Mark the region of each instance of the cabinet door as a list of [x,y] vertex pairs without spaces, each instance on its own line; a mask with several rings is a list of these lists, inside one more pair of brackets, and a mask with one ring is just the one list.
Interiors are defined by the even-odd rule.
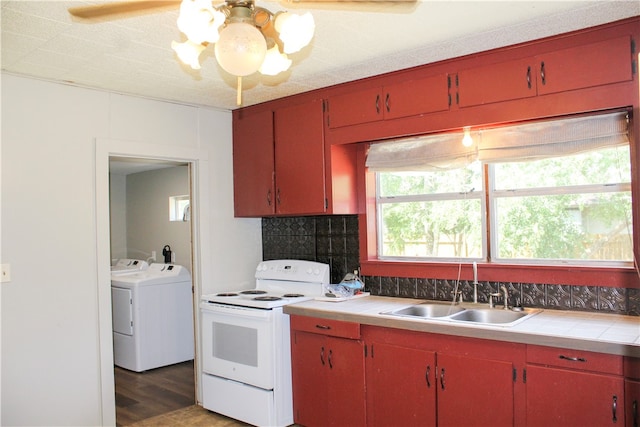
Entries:
[[401,83],[384,87],[384,119],[392,119],[406,117],[449,110],[448,79],[446,73],[432,77],[405,81]]
[[315,214],[324,213],[326,209],[325,182],[325,163],[323,117],[323,100],[315,100],[308,103],[279,109],[275,111],[275,160],[276,182],[276,212],[280,214]]
[[438,426],[479,426],[514,426],[514,391],[513,364],[509,362],[488,360],[437,353],[437,373],[438,387],[437,391],[438,409]]
[[534,61],[530,58],[525,58],[459,71],[457,79],[458,93],[458,103],[461,108],[536,96],[535,79],[533,65]]
[[319,426],[326,426],[328,418],[328,384],[326,380],[325,366],[327,362],[328,350],[325,345],[325,337],[321,335],[298,331],[292,331],[292,347],[291,351],[292,361],[292,377],[294,422],[308,427]]
[[628,427],[638,427],[640,424],[640,381],[626,380],[625,383],[625,404],[626,410],[625,417],[626,421],[625,425]]
[[328,406],[329,425],[335,426],[364,427],[366,423],[365,380],[363,345],[362,341],[341,338],[327,337],[326,367],[328,382],[327,395],[317,394],[315,398],[327,398]]
[[394,426],[436,426],[436,407],[435,356],[434,352],[379,343],[373,343],[370,347],[370,355],[366,360],[367,408],[367,422],[369,426],[389,427]]
[[330,97],[328,101],[329,122],[328,123],[329,128],[336,128],[382,120],[383,116],[383,106],[384,102],[380,86],[372,89],[361,90],[348,93],[341,95]]
[[632,80],[632,57],[631,40],[629,36],[626,36],[562,50],[537,56],[538,70],[538,84],[537,88],[538,94],[547,94]]
[[245,111],[238,117],[234,118],[233,127],[233,157],[234,203],[235,217],[255,217],[272,215],[275,211],[274,176],[274,149],[273,114],[271,110],[267,110],[254,113]]
[[527,426],[548,426],[555,425],[568,427],[573,426],[579,427],[594,426],[621,425],[624,418],[623,399],[623,379],[617,376],[598,374],[539,366],[528,365],[526,377],[527,395]]

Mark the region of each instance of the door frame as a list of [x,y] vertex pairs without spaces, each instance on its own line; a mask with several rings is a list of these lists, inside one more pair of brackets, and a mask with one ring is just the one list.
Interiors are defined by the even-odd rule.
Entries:
[[192,270],[194,314],[195,369],[196,403],[201,401],[200,365],[199,315],[198,304],[204,280],[211,279],[201,260],[210,258],[211,250],[207,236],[209,235],[209,175],[208,152],[188,147],[161,145],[149,143],[100,138],[95,138],[95,177],[96,254],[97,292],[96,310],[98,319],[99,378],[101,398],[101,413],[102,425],[116,425],[114,367],[113,352],[110,267],[111,263],[110,232],[109,171],[109,157],[127,157],[145,160],[164,160],[188,163],[190,167],[191,206],[192,218],[191,228],[192,236]]

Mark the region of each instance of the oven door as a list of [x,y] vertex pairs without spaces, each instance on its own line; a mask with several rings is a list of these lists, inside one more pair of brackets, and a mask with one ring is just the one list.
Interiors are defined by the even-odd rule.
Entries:
[[201,303],[202,323],[203,369],[205,373],[233,380],[269,390],[274,389],[275,366],[274,357],[274,343],[279,341],[278,334],[284,331],[277,331],[280,323],[279,318],[285,316],[281,308],[267,310],[212,303]]

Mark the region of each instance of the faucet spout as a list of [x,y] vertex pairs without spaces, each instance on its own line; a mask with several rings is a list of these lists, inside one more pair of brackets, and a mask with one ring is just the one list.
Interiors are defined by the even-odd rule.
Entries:
[[503,293],[504,307],[502,307],[506,310],[510,309],[509,308],[509,303],[508,305],[509,299],[508,291],[506,287],[504,285],[500,288]]

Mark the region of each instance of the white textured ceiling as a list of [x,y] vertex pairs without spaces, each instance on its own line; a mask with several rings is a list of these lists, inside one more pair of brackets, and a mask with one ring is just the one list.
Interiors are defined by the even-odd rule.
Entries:
[[[316,21],[316,33],[309,48],[290,56],[294,63],[290,70],[277,77],[254,75],[244,78],[243,105],[250,105],[310,90],[387,72],[535,39],[640,15],[640,1],[419,1],[410,8],[361,5],[342,7],[304,3],[299,5],[257,0],[257,4],[274,12],[281,10],[311,11]],[[89,24],[72,20],[66,9],[73,6],[102,3],[98,1],[1,1],[1,67],[6,72],[129,94],[227,110],[236,109],[235,77],[226,74],[217,64],[210,46],[201,56],[202,69],[197,71],[180,64],[170,46],[173,40],[182,41],[183,37],[176,26],[177,10]]]

